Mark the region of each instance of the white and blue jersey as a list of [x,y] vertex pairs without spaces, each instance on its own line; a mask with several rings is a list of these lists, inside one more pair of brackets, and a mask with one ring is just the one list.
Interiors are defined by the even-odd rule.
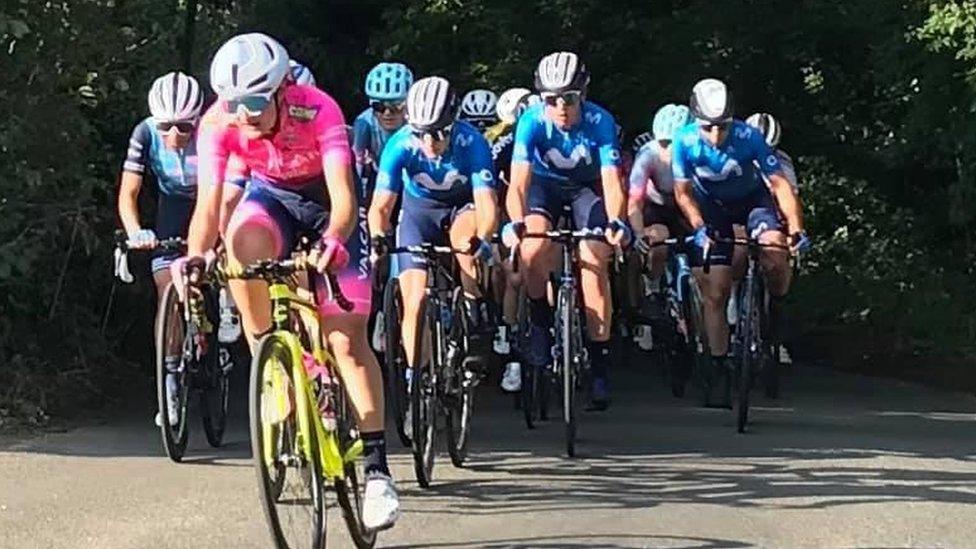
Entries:
[[545,105],[541,103],[528,108],[518,120],[512,156],[512,163],[531,162],[534,179],[555,181],[559,186],[573,188],[590,185],[601,179],[601,167],[618,167],[621,163],[621,156],[614,117],[604,108],[586,100],[582,105],[581,121],[565,131],[545,116]]
[[420,139],[413,134],[409,126],[402,128],[391,137],[382,154],[375,189],[397,194],[404,193],[404,198],[410,197],[434,200],[446,204],[463,204],[472,200],[472,191],[480,189],[494,189],[495,185],[491,152],[487,142],[474,126],[464,121],[455,121],[451,133],[449,146],[441,157],[430,159],[422,152]]
[[131,135],[127,154],[122,170],[144,176],[147,166],[154,176],[161,195],[192,199],[196,197],[198,164],[195,136],[191,138],[187,146],[180,150],[171,150],[166,147],[162,136],[156,131],[154,120],[150,117],[137,124]]
[[707,142],[696,123],[686,125],[675,134],[672,147],[672,172],[675,180],[691,180],[696,195],[724,203],[731,203],[748,198],[765,187],[758,168],[765,177],[782,172],[779,156],[766,144],[761,131],[739,120],[735,120],[723,142],[716,147]]

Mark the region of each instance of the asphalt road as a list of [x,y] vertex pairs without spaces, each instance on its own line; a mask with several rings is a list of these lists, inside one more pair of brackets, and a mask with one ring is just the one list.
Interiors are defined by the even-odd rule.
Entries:
[[[438,457],[434,485],[427,491],[416,485],[410,458],[391,437],[392,459],[406,512],[395,528],[381,535],[378,547],[714,548],[727,547],[976,547],[976,399],[971,395],[938,391],[905,383],[857,377],[814,368],[794,368],[779,401],[758,401],[751,434],[735,434],[730,411],[699,409],[692,399],[674,400],[657,373],[632,358],[626,372],[616,372],[614,402],[611,411],[583,416],[578,459],[563,458],[561,425],[554,423],[527,432],[511,401],[492,388],[482,387],[468,467],[454,469],[445,453]],[[185,464],[174,464],[165,458],[147,404],[117,414],[117,418],[65,432],[6,442],[0,448],[0,548],[241,548],[270,546],[258,501],[242,402],[235,402],[226,448],[210,450],[196,421]],[[337,509],[330,511],[329,547],[350,547]]]

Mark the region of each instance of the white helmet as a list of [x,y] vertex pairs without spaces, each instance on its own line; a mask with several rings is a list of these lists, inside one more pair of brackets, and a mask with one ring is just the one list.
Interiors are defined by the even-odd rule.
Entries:
[[726,123],[732,120],[734,106],[732,95],[722,81],[716,79],[709,78],[699,81],[693,88],[689,104],[692,115],[699,120],[711,123]]
[[497,99],[496,94],[490,90],[482,89],[476,89],[469,92],[462,98],[459,117],[465,120],[481,120],[494,118]]
[[531,91],[525,88],[511,88],[502,93],[499,97],[496,106],[496,113],[498,118],[503,122],[509,124],[513,124],[527,107]]
[[203,95],[196,79],[181,72],[172,72],[154,80],[148,95],[148,102],[151,115],[156,122],[173,122],[194,120],[199,116],[203,103]]
[[456,95],[448,81],[444,77],[433,76],[416,81],[409,89],[406,101],[407,118],[411,127],[419,131],[438,130],[451,124],[455,118],[457,100]]
[[770,147],[776,147],[780,143],[782,131],[781,126],[777,119],[770,114],[766,113],[756,113],[747,118],[746,123],[759,129],[763,134],[765,140]]
[[215,54],[210,68],[210,84],[220,99],[232,101],[251,96],[262,96],[269,98],[279,87],[289,73],[289,55],[283,46],[273,38],[261,33],[250,33],[236,36],[227,41]]
[[316,86],[316,80],[310,69],[306,66],[294,60],[289,60],[290,73],[295,83],[301,85]]
[[561,93],[567,91],[576,91],[585,92],[590,79],[589,73],[585,65],[576,53],[563,51],[550,54],[542,58],[537,67],[535,75],[535,87],[540,92]]

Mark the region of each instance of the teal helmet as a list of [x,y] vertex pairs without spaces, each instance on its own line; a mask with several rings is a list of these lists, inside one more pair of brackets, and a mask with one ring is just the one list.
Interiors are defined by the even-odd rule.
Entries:
[[406,99],[410,87],[414,81],[413,73],[407,66],[401,63],[384,62],[377,65],[369,71],[365,83],[365,93],[370,100],[389,101],[402,101]]
[[674,104],[667,104],[659,109],[653,118],[651,130],[655,140],[672,140],[675,132],[692,121],[690,110],[687,106]]

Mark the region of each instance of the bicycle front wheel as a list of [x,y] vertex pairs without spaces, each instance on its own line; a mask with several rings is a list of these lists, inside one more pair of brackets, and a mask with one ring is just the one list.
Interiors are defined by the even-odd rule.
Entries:
[[155,329],[157,398],[162,440],[167,456],[174,462],[180,462],[184,455],[188,440],[187,410],[190,391],[187,358],[195,355],[194,343],[187,335],[187,329],[184,319],[184,306],[174,285],[171,283],[166,286],[160,308],[157,312]]
[[439,312],[438,307],[432,307],[425,299],[420,310],[414,357],[415,364],[410,380],[411,436],[414,467],[419,486],[426,488],[430,485],[434,463],[434,449],[436,429],[436,365],[440,360],[436,340],[440,337],[436,332],[439,323],[435,317]]
[[446,411],[446,430],[449,454],[454,467],[462,467],[467,456],[467,449],[470,432],[474,400],[474,379],[469,377],[463,362],[465,353],[459,350],[467,348],[466,341],[468,336],[467,315],[465,309],[462,288],[457,288],[452,297],[452,321],[451,332],[447,345],[456,346],[457,351],[450,354],[450,362],[447,366],[452,373],[446,381],[445,407]]
[[702,293],[696,279],[692,276],[687,279],[687,284],[683,306],[688,350],[692,357],[692,375],[702,394],[702,401],[704,406],[710,406],[709,396],[712,391],[712,368],[711,353],[704,321],[704,301]]
[[[229,399],[229,376],[233,363],[233,356],[228,345],[219,342],[214,328],[206,337],[207,343],[207,351],[203,358],[200,371],[201,389],[199,401],[204,432],[210,446],[216,448],[220,446],[226,428]],[[207,300],[205,306],[213,326],[217,326],[218,307],[216,291],[209,291],[204,294]]]
[[577,430],[577,370],[576,366],[579,356],[583,351],[578,342],[579,331],[577,311],[575,309],[575,296],[569,287],[560,287],[557,303],[561,356],[560,361],[562,377],[563,416],[565,427],[565,444],[567,456],[574,457],[575,453]]
[[402,343],[402,335],[400,329],[402,304],[399,286],[396,279],[392,279],[386,284],[383,297],[383,312],[385,320],[385,343],[384,364],[387,376],[387,400],[390,404],[391,410],[399,439],[404,446],[411,447],[411,441],[407,434],[404,423],[411,420],[407,417],[408,389],[405,374],[406,360]]
[[[258,480],[261,503],[276,547],[292,549],[304,548],[321,549],[326,545],[326,509],[317,437],[314,432],[301,433],[298,425],[293,374],[295,362],[290,341],[273,332],[261,339],[253,358],[249,392],[249,412],[253,459]],[[307,453],[303,450],[302,441],[307,445]],[[316,409],[308,413],[319,413]]]

